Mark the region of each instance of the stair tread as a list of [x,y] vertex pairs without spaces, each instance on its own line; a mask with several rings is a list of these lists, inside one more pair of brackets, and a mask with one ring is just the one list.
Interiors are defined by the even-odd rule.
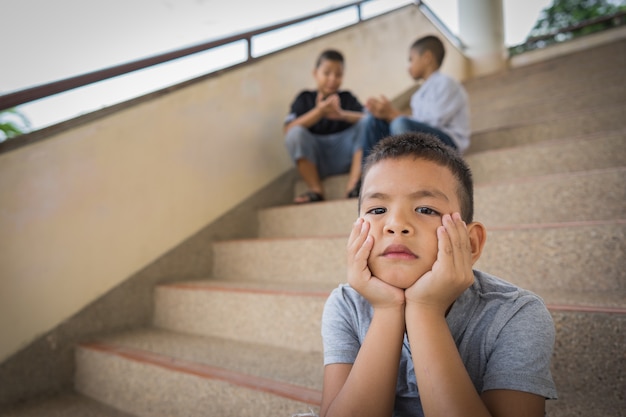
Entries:
[[[184,364],[188,370],[209,378],[219,374],[225,378],[231,377],[235,379],[240,375],[259,378],[269,381],[276,381],[313,390],[321,390],[323,366],[321,353],[301,351],[249,342],[234,341],[216,337],[186,334],[155,328],[141,328],[100,338],[96,342],[83,344],[84,348],[106,349],[112,353],[121,352],[131,353],[135,360],[151,363],[158,363],[170,361],[179,365]],[[219,373],[220,369],[230,373]]]
[[622,167],[626,166],[626,149],[623,145],[626,135],[626,129],[612,131],[566,139],[556,139],[526,144],[521,144],[511,147],[496,149],[485,150],[464,156],[472,171],[476,186],[495,180],[504,181],[522,177],[545,175],[569,172],[580,172],[592,170]]
[[[626,231],[626,218],[602,221],[588,221],[498,225],[487,227],[487,242],[483,252],[475,267],[530,288],[535,287],[546,289],[575,288],[582,291],[596,290],[624,292],[625,271],[621,266],[626,249],[624,238]],[[345,249],[348,235],[340,236],[322,236],[307,238],[280,238],[223,242],[214,245],[216,256],[212,278],[225,280],[253,280],[338,283],[344,281],[346,264]],[[596,277],[593,281],[589,280],[590,275]]]
[[208,278],[210,279],[203,279],[180,281],[173,283],[160,284],[159,287],[164,288],[175,288],[193,290],[208,290],[229,291],[278,294],[293,295],[305,294],[307,295],[326,296],[336,285],[330,283],[322,282],[273,281],[239,280],[223,280]]
[[0,409],[0,414],[4,417],[39,417],[43,416],[50,417],[135,417],[133,415],[123,412],[82,395],[72,392],[67,392],[56,395],[43,398],[34,399],[22,404],[16,405],[6,409]]
[[[284,282],[242,281],[233,280],[227,281],[208,278],[203,280],[180,281],[175,284],[166,284],[161,286],[192,290],[207,291],[212,290],[257,293],[280,294],[297,296],[302,295],[310,295],[319,297],[322,304],[332,290],[340,284]],[[621,292],[614,291],[592,290],[581,291],[574,289],[547,289],[522,287],[538,294],[544,301],[550,310],[559,311],[606,312],[620,314],[626,314],[626,299]]]

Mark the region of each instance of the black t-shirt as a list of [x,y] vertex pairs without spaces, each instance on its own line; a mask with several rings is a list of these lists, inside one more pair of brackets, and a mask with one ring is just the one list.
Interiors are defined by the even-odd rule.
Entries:
[[[291,106],[291,110],[285,121],[286,124],[309,111],[315,107],[318,91],[302,91],[295,99]],[[308,128],[310,132],[316,134],[330,134],[340,132],[353,125],[347,122],[322,118],[315,124]],[[345,110],[363,112],[363,107],[356,97],[352,95],[349,91],[340,91],[338,93],[340,100],[341,108]]]

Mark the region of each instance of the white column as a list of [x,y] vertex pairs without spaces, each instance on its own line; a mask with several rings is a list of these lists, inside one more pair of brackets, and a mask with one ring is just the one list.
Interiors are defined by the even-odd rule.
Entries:
[[501,71],[506,65],[507,53],[504,41],[504,21],[502,0],[458,0],[459,22],[459,32],[460,38],[467,48],[466,54],[472,61],[472,72],[475,77]]

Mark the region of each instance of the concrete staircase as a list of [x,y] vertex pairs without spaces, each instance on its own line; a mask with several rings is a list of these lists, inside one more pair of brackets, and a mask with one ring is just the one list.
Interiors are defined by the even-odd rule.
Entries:
[[[547,302],[557,327],[557,337],[552,367],[560,399],[548,402],[548,416],[626,416],[626,337],[626,132],[626,41],[619,41],[601,47],[468,82],[474,133],[467,159],[475,174],[476,218],[488,227],[486,250],[476,266],[539,293]],[[345,246],[348,232],[357,215],[357,201],[342,199],[345,176],[326,180],[328,201],[304,206],[283,205],[259,212],[258,239],[217,242],[214,246],[214,268],[207,280],[161,285],[155,289],[154,326],[85,342],[76,348],[75,393],[9,410],[2,416],[151,416],[285,416],[317,410],[321,398],[322,352],[319,326],[324,302],[331,289],[345,280]]]

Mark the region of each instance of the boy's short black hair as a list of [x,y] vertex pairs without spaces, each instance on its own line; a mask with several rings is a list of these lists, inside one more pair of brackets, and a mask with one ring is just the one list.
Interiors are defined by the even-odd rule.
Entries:
[[457,196],[459,200],[462,218],[468,224],[473,221],[473,182],[470,168],[460,154],[454,149],[444,144],[433,135],[421,132],[410,132],[386,137],[376,144],[366,159],[363,172],[363,179],[371,167],[381,161],[388,159],[397,159],[403,157],[412,157],[433,162],[449,169],[458,182],[457,191]]
[[445,48],[442,42],[439,38],[435,36],[430,35],[418,39],[412,44],[411,48],[417,52],[421,55],[426,51],[430,51],[433,55],[437,63],[437,67],[441,67],[445,56]]
[[333,49],[330,49],[323,51],[319,56],[316,62],[315,67],[317,68],[321,65],[322,61],[327,60],[341,63],[343,65],[344,63],[344,59],[343,54],[338,51]]

